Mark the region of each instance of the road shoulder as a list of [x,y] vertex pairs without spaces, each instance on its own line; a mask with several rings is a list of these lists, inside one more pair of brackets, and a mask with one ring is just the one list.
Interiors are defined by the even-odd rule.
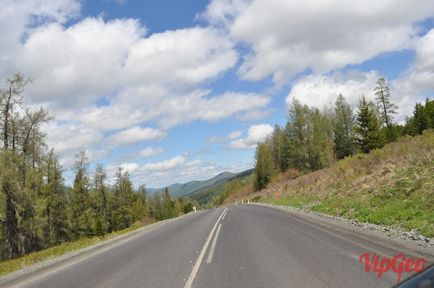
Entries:
[[5,285],[13,282],[19,279],[24,279],[28,277],[32,277],[33,274],[42,272],[45,273],[55,269],[66,267],[115,247],[131,240],[139,236],[143,233],[148,233],[165,225],[181,219],[196,212],[190,212],[192,213],[185,214],[178,217],[164,220],[147,225],[144,226],[125,234],[117,236],[113,238],[105,240],[93,245],[71,252],[59,256],[54,258],[45,260],[38,263],[33,264],[21,269],[5,275],[0,276],[0,285]]
[[337,231],[341,233],[348,234],[363,238],[370,241],[374,241],[380,243],[384,246],[416,256],[422,257],[426,257],[430,262],[434,262],[434,242],[427,243],[423,241],[416,241],[394,237],[390,237],[387,233],[382,231],[384,226],[379,226],[371,224],[366,225],[362,225],[356,221],[315,212],[287,206],[262,203],[251,203],[247,205],[255,205],[277,209],[283,212],[302,219],[316,225],[318,225]]

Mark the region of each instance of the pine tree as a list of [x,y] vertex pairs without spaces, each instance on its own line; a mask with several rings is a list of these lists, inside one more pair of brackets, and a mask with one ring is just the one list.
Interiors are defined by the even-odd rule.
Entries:
[[282,151],[283,153],[283,133],[279,125],[275,125],[272,136],[271,137],[271,142],[274,166],[281,171],[285,171],[286,170],[286,166],[284,161],[283,158]]
[[350,105],[346,101],[343,95],[341,93],[337,99],[335,103],[334,110],[333,133],[334,148],[335,154],[337,159],[342,159],[348,156],[353,155],[354,151],[354,140],[353,129],[355,120]]
[[86,154],[84,151],[80,151],[80,152],[76,154],[75,167],[75,177],[72,189],[71,198],[71,219],[72,229],[75,237],[79,237],[91,234],[91,233],[88,221],[90,217],[89,216],[87,210],[90,209],[89,189],[88,166],[88,159]]
[[152,196],[150,206],[150,213],[154,219],[161,220],[163,219],[163,211],[161,201],[161,197],[159,191]]
[[375,97],[377,102],[378,112],[379,110],[381,122],[385,125],[386,132],[386,136],[389,143],[390,142],[395,141],[398,136],[396,132],[398,132],[393,127],[393,114],[397,114],[398,106],[391,102],[391,95],[389,86],[385,78],[379,78],[374,89],[375,93]]
[[173,217],[173,214],[174,204],[170,195],[168,188],[166,188],[164,189],[163,200],[163,219],[168,219]]
[[26,85],[32,80],[28,79],[25,79],[22,74],[18,73],[9,78],[6,80],[7,88],[5,89],[0,89],[0,103],[2,124],[2,128],[3,132],[2,135],[3,149],[8,150],[10,146],[13,134],[12,127],[15,123],[12,118],[14,114],[14,108],[17,106],[21,106],[23,102],[22,98],[22,94]]
[[[25,199],[18,194],[22,192],[24,187],[20,186],[24,177],[18,174],[24,159],[15,153],[15,142],[18,134],[17,119],[18,116],[14,116],[14,109],[18,106],[22,106],[22,95],[24,88],[29,82],[19,73],[6,80],[7,89],[0,89],[0,115],[2,132],[0,136],[2,138],[3,150],[1,161],[0,179],[1,185],[0,189],[5,196],[5,217],[2,227],[4,230],[5,240],[7,247],[8,256],[13,258],[19,256],[22,252],[22,244],[20,243],[19,222],[19,212],[18,210],[20,199]],[[9,148],[12,140],[12,150]]]
[[115,206],[112,212],[113,216],[113,226],[114,230],[124,229],[128,227],[135,221],[134,214],[132,210],[134,202],[133,188],[129,176],[128,172],[123,172],[122,168],[119,168],[115,176],[114,195]]
[[310,112],[310,120],[312,127],[312,131],[310,136],[311,140],[309,142],[309,148],[308,152],[309,156],[309,166],[312,171],[320,169],[327,167],[334,162],[334,158],[332,136],[331,118],[325,113],[321,113],[318,109],[312,109]]
[[256,149],[256,153],[255,176],[255,186],[257,190],[265,188],[267,184],[271,182],[271,178],[275,171],[273,163],[272,152],[270,148],[264,143],[259,143]]
[[107,179],[106,173],[102,165],[97,165],[95,169],[94,180],[94,188],[96,220],[96,234],[101,235],[107,232],[109,228],[109,218],[108,188],[106,182],[106,177]]
[[423,131],[427,129],[434,128],[434,99],[430,100],[431,99],[426,99],[425,104],[417,103],[415,106],[412,117],[407,119],[405,129],[406,133],[412,135],[422,134]]
[[11,151],[5,151],[0,154],[0,178],[2,194],[4,195],[5,206],[4,219],[2,219],[2,233],[4,236],[4,244],[6,254],[7,252],[5,259],[18,257],[22,252],[20,240],[18,211],[20,199],[20,192],[23,188],[19,186],[20,180],[20,176],[17,172],[19,157]]
[[298,100],[294,99],[290,107],[289,112],[289,118],[287,126],[287,132],[290,142],[289,147],[291,147],[288,153],[288,161],[289,166],[297,168],[301,170],[310,170],[309,155],[310,140],[309,135],[313,130],[311,123],[309,123],[309,109],[306,105],[302,105]]
[[45,206],[47,220],[46,227],[46,239],[50,245],[55,245],[67,240],[69,237],[69,229],[67,223],[68,218],[67,211],[67,202],[61,168],[57,158],[52,149],[48,156],[46,167],[46,186],[45,184],[46,208]]
[[291,126],[289,122],[290,121],[288,121],[282,133],[282,163],[283,171],[285,171],[292,166],[293,168],[292,158],[293,154],[292,152],[294,148],[292,147],[293,143],[290,139],[291,131]]
[[364,96],[363,96],[360,102],[357,116],[356,127],[356,143],[360,150],[365,153],[369,153],[371,150],[383,147],[385,142],[384,136],[380,128],[379,121],[373,108],[371,104],[367,102]]

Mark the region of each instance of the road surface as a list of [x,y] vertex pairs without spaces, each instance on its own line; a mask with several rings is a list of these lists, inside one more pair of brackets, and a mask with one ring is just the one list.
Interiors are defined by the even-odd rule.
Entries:
[[264,206],[250,205],[239,205],[195,212],[151,230],[145,230],[134,235],[129,239],[55,265],[16,280],[5,287],[148,287],[234,287],[238,288],[273,287],[389,287],[396,284],[396,274],[389,272],[378,279],[376,273],[365,273],[363,264],[359,263],[359,255],[366,252],[377,253],[391,258],[400,251],[376,240],[332,229],[302,217]]

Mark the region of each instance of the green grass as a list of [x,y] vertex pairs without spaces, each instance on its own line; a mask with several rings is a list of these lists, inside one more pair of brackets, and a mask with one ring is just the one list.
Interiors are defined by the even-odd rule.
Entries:
[[123,230],[116,231],[102,236],[87,238],[82,238],[75,241],[62,243],[62,244],[39,251],[31,253],[22,257],[5,261],[0,262],[0,275],[4,275],[13,272],[31,265],[63,255],[67,253],[91,246],[98,243],[133,231],[143,226],[144,224],[138,222]]
[[262,197],[261,202],[311,209],[315,211],[370,223],[401,227],[407,230],[415,229],[427,237],[434,237],[434,131],[427,131],[425,135],[412,138],[407,138],[366,155],[359,155],[337,162],[335,166],[305,175],[293,180],[282,183],[274,183],[270,185],[270,190],[275,191],[280,187],[282,192],[278,195],[264,191],[267,196]]

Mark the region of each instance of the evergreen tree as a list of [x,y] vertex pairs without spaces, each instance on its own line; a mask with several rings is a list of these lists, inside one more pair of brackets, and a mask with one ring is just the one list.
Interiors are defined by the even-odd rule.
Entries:
[[114,194],[114,199],[116,202],[115,208],[112,212],[114,219],[113,224],[115,230],[123,229],[128,227],[135,221],[134,216],[132,209],[134,202],[133,189],[132,184],[130,180],[128,172],[123,172],[122,168],[119,168],[117,173],[115,177]]
[[291,126],[289,122],[290,121],[288,121],[283,131],[282,132],[282,165],[283,171],[285,171],[289,168],[294,166],[292,161],[293,161],[292,157],[293,155],[292,150],[293,152],[293,140],[292,142],[290,138],[291,132]]
[[158,193],[154,193],[150,202],[150,213],[154,219],[161,220],[163,219],[163,211],[161,202],[161,198],[160,193],[156,192]]
[[434,99],[431,100],[426,98],[425,105],[418,102],[415,106],[412,117],[406,120],[405,131],[407,134],[414,135],[421,134],[426,129],[434,128]]
[[45,187],[46,205],[45,210],[47,221],[45,231],[47,240],[50,245],[55,245],[67,240],[69,237],[69,231],[67,223],[68,218],[67,211],[67,203],[62,174],[62,170],[58,162],[58,160],[52,149],[48,156],[46,167],[46,183]]
[[2,194],[4,195],[5,208],[4,215],[4,219],[2,219],[2,233],[4,237],[2,245],[5,247],[5,259],[18,257],[22,252],[22,245],[20,241],[18,210],[19,208],[19,203],[22,197],[19,192],[23,189],[19,186],[20,180],[20,176],[18,173],[19,156],[11,151],[5,151],[0,154],[0,178]]
[[149,216],[149,211],[148,202],[147,198],[148,198],[146,189],[145,185],[140,185],[137,192],[136,203],[134,209],[135,219],[140,220],[141,220]]
[[360,102],[357,116],[356,127],[356,143],[360,150],[365,153],[369,153],[371,150],[383,147],[385,142],[384,136],[380,128],[379,120],[371,104],[367,102],[364,96],[363,96]]
[[192,210],[192,203],[181,199],[173,200],[167,192],[162,201],[158,193],[152,201],[148,201],[145,186],[140,186],[138,195],[134,193],[133,186],[128,174],[119,170],[116,176],[116,183],[111,187],[106,182],[106,174],[101,165],[97,166],[92,184],[88,176],[88,161],[85,153],[81,152],[76,155],[74,183],[72,188],[64,186],[61,166],[52,149],[48,154],[44,135],[40,128],[41,124],[52,119],[45,109],[32,110],[24,105],[22,96],[25,85],[30,82],[20,74],[16,74],[6,81],[7,87],[0,90],[0,260],[10,259],[72,239],[84,236],[102,235],[113,230],[126,228],[136,221],[151,216],[160,219],[177,216]]
[[334,158],[332,137],[331,120],[326,113],[322,113],[317,109],[313,109],[309,112],[310,114],[310,120],[312,127],[312,131],[308,138],[312,138],[308,143],[309,147],[308,151],[309,159],[309,167],[312,171],[320,169],[327,167],[334,162]]
[[168,188],[166,188],[164,189],[163,200],[163,210],[162,214],[163,219],[168,219],[173,217],[173,214],[174,204],[170,195]]
[[94,180],[94,188],[96,220],[96,234],[101,235],[107,232],[109,228],[109,218],[108,188],[106,182],[106,177],[107,179],[106,173],[102,165],[97,165],[95,169]]
[[274,166],[281,171],[285,171],[287,167],[286,166],[283,156],[283,145],[284,139],[283,141],[284,134],[282,130],[279,126],[280,125],[275,125],[272,136],[271,137],[271,142]]
[[255,186],[257,190],[265,188],[268,183],[271,182],[271,178],[275,171],[273,163],[272,152],[270,148],[264,143],[259,143],[256,149],[256,153],[255,176]]
[[311,123],[309,123],[309,109],[306,105],[302,105],[298,100],[294,99],[290,107],[289,112],[289,118],[287,128],[287,132],[290,142],[289,147],[291,147],[288,153],[288,161],[289,166],[297,168],[301,170],[310,170],[309,155],[310,139],[309,135],[313,130]]
[[[24,160],[15,153],[15,143],[17,132],[17,122],[14,118],[14,109],[18,106],[22,106],[22,95],[24,88],[29,81],[25,79],[22,75],[18,73],[6,81],[7,89],[0,89],[0,115],[2,132],[0,136],[3,144],[3,149],[0,174],[1,186],[1,191],[5,196],[5,218],[3,221],[3,226],[5,238],[5,243],[7,247],[8,256],[13,258],[19,256],[22,252],[20,241],[18,210],[20,196],[18,194],[23,191],[23,187],[19,185],[25,177],[21,177],[17,174],[21,164]],[[11,140],[13,144],[10,148]]]
[[337,99],[335,103],[334,109],[333,134],[334,148],[335,154],[337,159],[342,159],[346,157],[354,154],[354,140],[353,129],[355,120],[350,105],[346,101],[343,95],[341,93]]
[[71,219],[72,229],[75,237],[79,237],[91,234],[90,227],[89,223],[90,217],[88,209],[90,209],[89,189],[88,166],[88,159],[86,154],[84,151],[80,151],[80,152],[76,154],[76,158],[74,167],[75,169],[75,177],[72,189],[71,198]]
[[375,93],[375,97],[377,102],[378,110],[380,114],[380,118],[386,129],[386,135],[388,142],[395,141],[398,135],[396,135],[396,129],[393,129],[393,114],[397,114],[398,106],[391,102],[391,95],[389,86],[385,78],[379,78],[374,89]]

